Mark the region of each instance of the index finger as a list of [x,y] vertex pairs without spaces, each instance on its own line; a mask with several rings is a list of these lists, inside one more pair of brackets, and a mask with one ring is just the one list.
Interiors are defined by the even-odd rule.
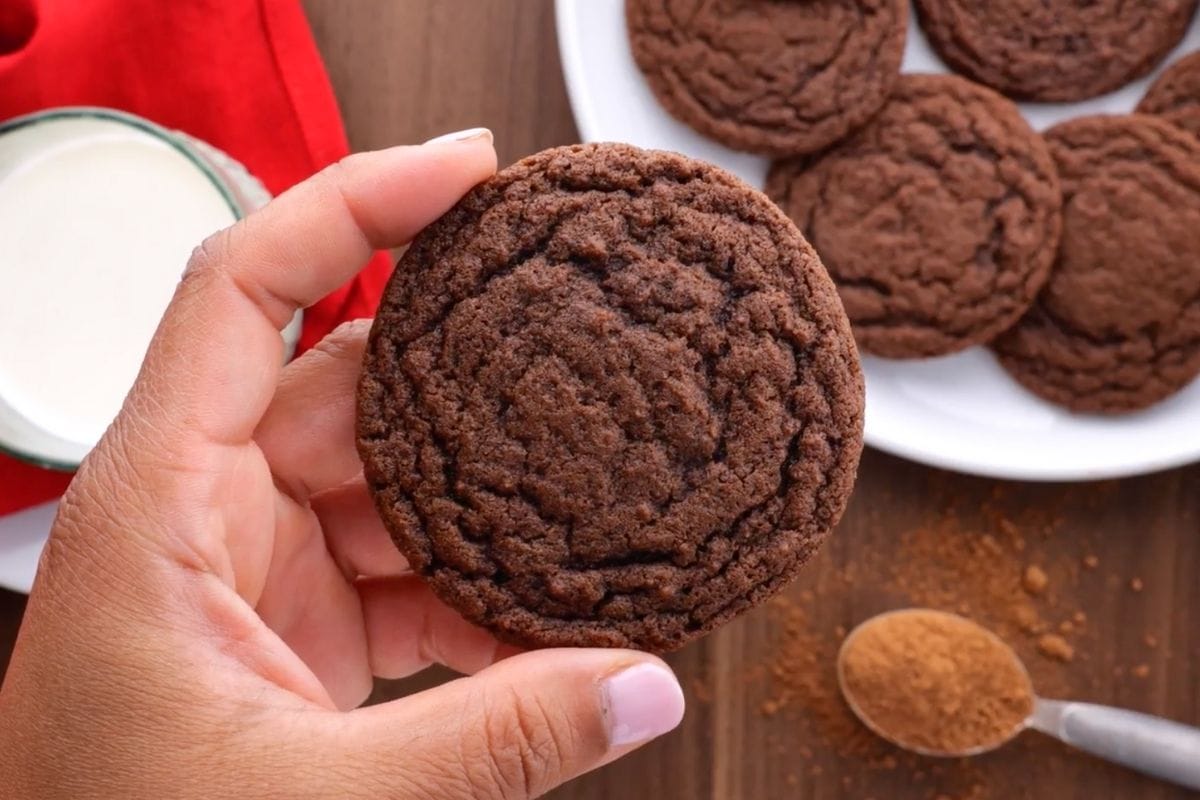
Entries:
[[249,441],[275,390],[282,359],[280,331],[298,308],[310,305],[352,277],[376,250],[401,246],[448,209],[472,187],[496,171],[496,157],[489,132],[480,129],[458,139],[352,155],[284,193],[262,209],[212,237],[197,249],[151,344],[130,401],[137,404],[140,419],[149,423],[141,438],[162,448],[183,441],[234,444]]

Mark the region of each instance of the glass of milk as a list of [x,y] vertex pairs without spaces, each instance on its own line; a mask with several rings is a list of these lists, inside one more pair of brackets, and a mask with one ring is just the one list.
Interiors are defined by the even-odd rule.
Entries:
[[[112,422],[135,378],[148,345],[193,249],[206,237],[269,201],[269,193],[240,164],[210,145],[129,114],[102,108],[71,107],[54,109],[0,123],[0,451],[49,468],[73,470]],[[298,316],[284,334],[290,353],[298,333]]]

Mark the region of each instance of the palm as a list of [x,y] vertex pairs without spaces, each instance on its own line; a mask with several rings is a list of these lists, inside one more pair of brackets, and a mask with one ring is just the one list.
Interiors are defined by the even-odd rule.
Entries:
[[284,369],[275,396],[252,434],[234,445],[200,442],[190,460],[212,466],[183,501],[193,507],[178,518],[206,519],[206,509],[221,509],[202,538],[218,545],[211,559],[227,590],[218,602],[234,607],[249,605],[259,614],[255,656],[279,665],[270,673],[282,688],[322,705],[348,708],[360,704],[370,691],[373,674],[395,677],[411,673],[437,660],[471,673],[496,658],[498,646],[487,634],[471,627],[441,605],[410,572],[377,517],[362,477],[353,442],[354,388],[369,325],[362,321],[342,327],[313,351]]

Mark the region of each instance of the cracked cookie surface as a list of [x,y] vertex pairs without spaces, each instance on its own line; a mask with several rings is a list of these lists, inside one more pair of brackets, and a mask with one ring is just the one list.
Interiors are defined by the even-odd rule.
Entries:
[[1149,72],[1182,39],[1197,8],[1197,0],[914,0],[920,23],[933,48],[954,70],[1012,97],[1024,100],[1067,102],[1085,99],[1117,89]]
[[1046,399],[1081,412],[1121,412],[1146,407],[1177,391],[1200,374],[1200,140],[1164,121],[1145,115],[1083,117],[1054,127],[1045,134],[1061,176],[1064,198],[1064,225],[1059,257],[1046,287],[1029,314],[993,344],[1003,366],[1027,388]]
[[626,20],[634,58],[661,103],[670,113],[703,134],[736,149],[772,155],[787,155],[818,151],[867,121],[884,103],[897,78],[903,54],[908,16],[908,0],[807,0],[798,3],[775,0],[626,0]]
[[792,225],[763,195],[716,168],[681,156],[620,145],[582,145],[549,150],[525,159],[481,185],[419,236],[400,261],[384,295],[369,342],[359,389],[358,446],[377,508],[400,550],[445,602],[504,640],[523,646],[625,646],[660,652],[676,648],[769,596],[792,578],[838,521],[851,490],[861,447],[863,395],[856,350],[834,288],[816,255]]
[[904,75],[887,105],[867,126],[820,155],[776,162],[769,173],[767,192],[793,220],[816,249],[837,284],[860,347],[869,353],[892,358],[935,357],[989,341],[1025,313],[1048,276],[1061,226],[1061,198],[1054,166],[1044,142],[1028,125],[1012,103],[992,91],[955,76]]
[[1156,79],[1137,108],[1139,112],[1160,116],[1195,135],[1200,137],[1200,50],[1176,61]]

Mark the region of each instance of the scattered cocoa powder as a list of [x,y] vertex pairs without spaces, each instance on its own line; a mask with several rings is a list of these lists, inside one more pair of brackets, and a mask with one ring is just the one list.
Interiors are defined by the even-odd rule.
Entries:
[[986,796],[986,790],[983,784],[974,784],[966,790],[964,794],[953,797],[949,795],[941,794],[935,796],[934,800],[980,800]]
[[1027,674],[1013,653],[998,637],[976,624],[953,614],[925,609],[913,609],[880,615],[859,627],[845,643],[839,661],[844,691],[868,723],[885,738],[913,749],[942,754],[959,753],[995,746],[1012,737],[1033,709],[1033,691]]
[[1158,644],[1158,639],[1152,634],[1146,633],[1143,638],[1143,642],[1147,648],[1156,648]]
[[1038,595],[1043,593],[1047,587],[1049,579],[1046,573],[1038,566],[1032,564],[1026,567],[1022,580],[1025,590],[1031,594]]
[[836,662],[839,640],[832,636],[815,631],[804,608],[794,603],[784,595],[771,600],[781,628],[780,644],[771,668],[774,692],[764,703],[762,710],[772,708],[771,716],[791,707],[799,708],[820,739],[833,745],[839,755],[859,757],[869,761],[871,757],[881,757],[876,737],[859,723],[842,699],[837,683]]
[[1045,656],[1065,663],[1073,660],[1075,655],[1074,648],[1060,635],[1048,633],[1042,635],[1037,642],[1038,650]]
[[1144,584],[1141,578],[1137,577],[1130,578],[1129,587],[1134,592],[1141,592],[1144,588]]
[[1150,673],[1150,667],[1146,664],[1138,664],[1131,669],[1131,674],[1140,679],[1144,679],[1148,677]]
[[1044,628],[1044,624],[1036,609],[1029,605],[1018,604],[1014,609],[1014,619],[1018,627],[1024,632],[1030,634],[1036,634],[1041,632]]
[[[909,605],[950,610],[979,622],[1014,644],[1027,637],[1031,646],[1021,655],[1058,661],[1035,646],[1038,637],[1058,626],[1047,618],[1046,609],[1059,605],[1059,593],[1078,581],[1078,562],[1066,558],[1054,562],[1041,557],[1036,564],[1023,558],[1027,548],[1017,549],[1016,543],[1027,540],[1014,531],[1029,529],[1039,540],[1048,537],[1060,522],[1055,518],[1038,518],[1035,511],[1022,526],[993,511],[993,529],[978,532],[963,524],[952,507],[929,523],[901,533],[894,556],[884,568],[890,573],[890,588]],[[1051,683],[1045,687],[1049,693],[1064,687]],[[1029,585],[1041,590],[1030,593]]]
[[998,529],[1012,544],[1014,549],[1018,552],[1024,551],[1026,544],[1018,526],[1010,519],[1001,517],[998,521]]
[[[894,608],[920,606],[958,612],[997,633],[1022,656],[1038,690],[1048,696],[1082,696],[1081,687],[1089,684],[1094,692],[1105,692],[1114,663],[1087,657],[1094,636],[1075,590],[1085,583],[1099,589],[1108,573],[1094,573],[1100,563],[1085,532],[1072,531],[1069,539],[1060,536],[1065,516],[1047,503],[1014,503],[1005,485],[996,484],[991,498],[964,497],[957,482],[940,494],[935,481],[926,500],[928,512],[914,518],[888,519],[873,509],[858,509],[857,523],[891,531],[891,547],[869,549],[844,546],[846,535],[820,553],[796,589],[770,603],[769,611],[777,636],[767,661],[746,664],[745,672],[766,675],[762,699],[774,701],[771,726],[786,725],[793,733],[790,756],[839,776],[845,797],[894,796],[898,770],[912,784],[915,798],[1011,798],[998,767],[1010,758],[933,761],[894,748],[859,724],[840,696],[833,665],[841,640],[837,628]],[[1110,502],[1118,484],[1090,484],[1084,494],[1061,494],[1063,507]],[[1039,638],[1051,632],[1070,647],[1074,661],[1064,662],[1038,648]],[[1024,572],[1034,564],[1048,577],[1043,593],[1031,595],[1024,587]],[[1023,737],[1009,747],[1035,750],[1039,741]],[[1119,588],[1129,576],[1112,576]],[[1038,749],[1039,758],[1059,758]],[[1051,548],[1042,544],[1054,537]]]

